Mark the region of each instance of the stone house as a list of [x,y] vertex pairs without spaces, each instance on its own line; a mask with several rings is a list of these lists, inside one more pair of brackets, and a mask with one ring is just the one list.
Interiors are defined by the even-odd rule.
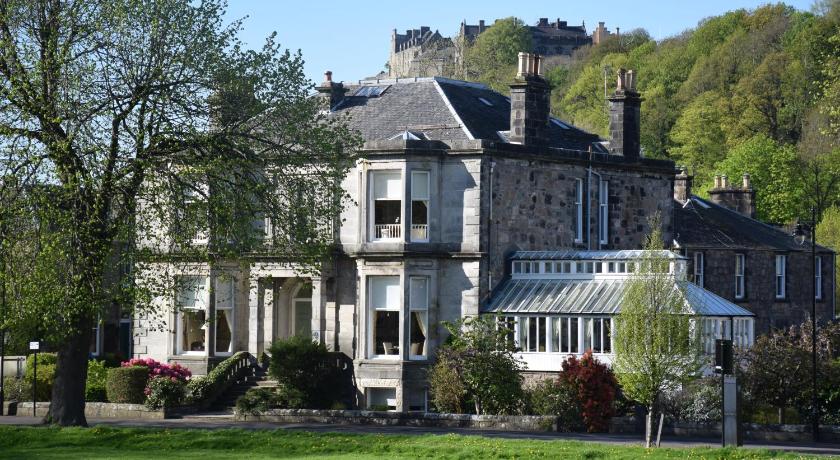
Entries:
[[[615,94],[610,97],[610,144],[549,114],[550,87],[542,76],[542,57],[521,52],[518,73],[508,97],[482,85],[436,77],[364,81],[348,85],[332,81],[331,72],[317,89],[335,115],[347,114],[365,140],[359,159],[341,183],[353,203],[344,209],[337,235],[337,251],[316,276],[303,274],[291,263],[255,254],[213,265],[186,262],[175,266],[163,262],[146,264],[142,269],[178,280],[172,294],[154,300],[166,313],[165,327],[153,327],[148,318],[135,318],[134,355],[178,362],[201,374],[235,351],[246,350],[255,355],[267,349],[272,341],[293,335],[307,336],[352,359],[359,406],[386,405],[397,410],[418,410],[427,407],[426,369],[445,336],[441,323],[490,311],[507,311],[495,298],[522,275],[519,259],[530,258],[527,270],[551,270],[565,258],[534,256],[533,251],[571,251],[567,262],[583,262],[581,272],[567,273],[601,287],[596,267],[607,269],[628,263],[615,251],[640,248],[648,231],[648,217],[660,212],[667,242],[673,238],[673,162],[643,158],[639,149],[640,95],[635,91],[632,73],[620,73]],[[750,313],[730,303],[716,301],[734,317],[750,319]],[[576,309],[580,322],[605,315]],[[539,312],[547,335],[552,329],[549,312]],[[559,347],[550,357],[536,358],[560,363],[564,352]],[[610,334],[601,320],[600,338]],[[576,351],[583,353],[586,334]]]
[[810,318],[812,307],[812,300],[816,300],[817,318],[821,321],[832,321],[836,317],[834,287],[835,254],[832,250],[818,245],[816,249],[816,259],[812,262],[811,246],[807,238],[800,243],[791,232],[755,220],[755,193],[746,174],[738,184],[731,184],[725,176],[715,178],[715,187],[709,191],[709,200],[703,199],[691,193],[691,177],[681,171],[675,178],[674,199],[674,249],[689,258],[689,278],[698,285],[754,313],[756,333],[760,334],[801,323]]

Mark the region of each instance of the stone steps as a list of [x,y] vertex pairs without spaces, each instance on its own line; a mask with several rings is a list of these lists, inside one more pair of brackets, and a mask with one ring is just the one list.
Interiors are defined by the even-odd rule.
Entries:
[[233,414],[237,399],[243,395],[249,390],[255,388],[276,388],[278,385],[277,381],[270,378],[262,368],[256,368],[254,374],[243,379],[235,384],[219,397],[210,408],[211,411],[230,414]]

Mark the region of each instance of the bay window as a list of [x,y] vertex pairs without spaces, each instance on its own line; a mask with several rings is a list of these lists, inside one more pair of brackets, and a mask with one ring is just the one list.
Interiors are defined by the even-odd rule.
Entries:
[[369,326],[371,330],[369,348],[371,357],[383,357],[398,358],[400,349],[399,345],[400,309],[400,299],[402,295],[399,276],[369,276],[368,285]]
[[775,297],[778,299],[784,299],[786,296],[786,255],[776,255],[775,262]]
[[206,327],[206,312],[209,278],[205,276],[180,276],[176,281],[176,303],[178,319],[177,323],[178,349],[178,354],[204,354],[206,349],[205,331]]
[[401,222],[403,189],[400,171],[373,171],[370,176],[372,184],[371,188],[370,219],[370,232],[373,240],[390,240],[402,238],[402,227]]
[[409,326],[410,348],[410,359],[424,359],[427,355],[428,321],[429,289],[429,278],[425,277],[411,277],[409,285],[409,308],[410,322]]
[[234,287],[233,278],[224,276],[216,279],[215,294],[215,301],[216,307],[214,324],[215,326],[215,351],[217,355],[228,355],[233,353],[233,327],[234,317],[233,313],[234,307]]
[[752,319],[748,318],[735,318],[733,326],[733,343],[735,347],[745,348],[752,345]]
[[429,225],[430,175],[428,171],[413,171],[411,174],[411,226],[410,233],[411,241],[418,242],[425,242],[429,240]]

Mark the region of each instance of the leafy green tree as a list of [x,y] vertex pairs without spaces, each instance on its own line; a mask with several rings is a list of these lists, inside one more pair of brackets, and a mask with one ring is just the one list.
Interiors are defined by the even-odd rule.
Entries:
[[[13,330],[31,328],[59,353],[49,419],[60,425],[85,425],[84,396],[91,332],[97,318],[122,287],[104,281],[118,242],[128,242],[117,263],[141,257],[163,257],[173,248],[190,253],[194,260],[215,261],[263,246],[262,237],[252,229],[255,218],[263,215],[293,236],[300,225],[309,225],[308,238],[278,238],[268,252],[313,267],[327,254],[333,243],[330,227],[340,211],[342,196],[339,185],[359,139],[342,121],[322,115],[323,101],[308,96],[312,86],[304,77],[302,56],[283,51],[271,36],[260,51],[246,51],[236,36],[241,23],[223,26],[224,1],[126,0],[12,0],[0,2],[0,142],[4,157],[0,177],[13,176],[33,201],[21,219],[30,231],[28,254],[27,277],[16,279],[16,314],[3,317],[4,326]],[[137,295],[138,311],[152,312],[156,305],[145,301],[167,292],[163,283],[146,283]],[[197,229],[206,230],[207,244],[194,244]],[[307,210],[307,223],[296,219],[302,206]]]
[[[833,206],[823,212],[822,217],[816,228],[816,237],[818,244],[828,247],[840,253],[840,208]],[[835,257],[835,267],[834,271],[835,277],[835,286],[840,286],[840,261]],[[840,298],[836,289],[834,291],[835,301],[835,306]]]
[[663,244],[661,226],[658,216],[650,221],[651,232],[648,236],[645,248],[648,252],[639,262],[630,280],[626,285],[620,313],[616,318],[614,345],[615,356],[613,367],[622,390],[627,397],[645,406],[647,410],[645,437],[646,446],[651,447],[652,420],[661,396],[667,391],[672,390],[696,375],[700,367],[699,342],[684,295],[669,270],[669,260],[661,255]]
[[726,101],[720,94],[714,91],[709,91],[700,95],[685,107],[676,122],[670,134],[671,139],[676,145],[671,151],[672,157],[679,163],[692,169],[698,181],[703,182],[712,176],[713,166],[725,157],[726,135],[722,126],[727,115]]
[[508,17],[497,21],[490,27],[476,38],[475,42],[467,47],[465,53],[466,72],[468,79],[484,83],[496,90],[503,93],[508,93],[508,86],[515,76],[519,52],[531,52],[533,46],[530,32],[522,20],[514,17]]
[[[802,213],[802,184],[797,180],[799,163],[795,147],[782,145],[765,135],[759,134],[729,151],[726,158],[714,166],[714,173],[728,176],[733,184],[739,185],[743,174],[751,174],[751,185],[756,192],[756,215],[759,220],[781,223],[789,223]],[[712,188],[713,182],[708,180],[703,185],[704,191]]]

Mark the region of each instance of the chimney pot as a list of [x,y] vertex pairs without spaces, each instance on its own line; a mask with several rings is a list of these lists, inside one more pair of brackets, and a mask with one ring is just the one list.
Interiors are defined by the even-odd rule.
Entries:
[[728,179],[727,175],[723,175],[721,176],[722,188],[728,188],[729,186]]
[[516,79],[511,85],[510,142],[526,145],[544,145],[548,140],[550,103],[550,87],[542,75],[543,58],[539,55],[530,53],[520,52],[518,56],[517,74]]
[[691,192],[693,177],[688,175],[685,168],[681,168],[677,175],[675,176],[674,187],[674,199],[679,202],[684,204],[690,199],[692,191]]
[[608,97],[609,105],[609,119],[610,145],[609,149],[611,154],[621,155],[630,158],[637,158],[641,157],[640,132],[640,109],[642,100],[634,90],[635,84],[635,77],[633,72],[620,68],[617,72],[616,90],[614,94]]
[[332,71],[328,70],[326,70],[324,76],[325,74],[325,82],[332,82]]
[[742,177],[743,182],[740,188],[736,185],[730,187],[727,175],[715,176],[716,187],[709,191],[709,197],[712,202],[748,217],[754,218],[755,214],[755,192],[750,186],[750,181],[749,174],[744,174]]
[[742,184],[742,188],[746,190],[752,189],[751,188],[750,177],[750,173],[744,173],[742,177],[743,182]]

